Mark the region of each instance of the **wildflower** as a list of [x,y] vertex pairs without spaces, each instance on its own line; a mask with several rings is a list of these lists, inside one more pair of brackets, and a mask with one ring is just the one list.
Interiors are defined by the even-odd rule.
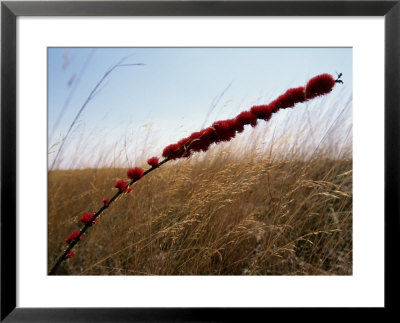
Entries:
[[201,132],[194,132],[187,138],[185,138],[186,144],[189,149],[190,149],[196,146],[196,145],[201,139]]
[[65,239],[65,242],[69,244],[70,243],[78,237],[80,233],[80,231],[73,231],[69,237]]
[[159,163],[159,161],[157,157],[153,157],[149,159],[148,158],[147,162],[149,165],[154,167],[158,165]]
[[212,143],[217,143],[230,140],[235,137],[236,133],[240,133],[244,130],[244,126],[249,124],[254,127],[257,125],[258,118],[269,121],[273,113],[277,112],[281,109],[294,107],[295,104],[307,101],[307,100],[330,92],[337,81],[330,74],[321,74],[309,80],[305,87],[290,88],[283,94],[267,105],[262,105],[254,106],[248,111],[242,111],[235,119],[223,120],[214,122],[211,126],[200,131],[192,133],[189,137],[182,139],[175,144],[172,144],[164,148],[162,156],[171,159],[175,159],[190,156],[192,152],[207,151],[209,147]]
[[143,176],[144,172],[142,168],[136,167],[134,168],[132,168],[127,171],[127,176],[132,180],[138,180]]
[[209,146],[213,143],[215,135],[214,130],[211,126],[200,131],[199,134],[198,140],[192,144],[194,150],[197,151],[207,151]]
[[178,144],[172,144],[164,148],[162,155],[164,157],[171,159],[176,159],[182,157],[185,148]]
[[257,116],[258,119],[262,119],[268,121],[272,117],[272,113],[271,106],[269,105],[261,105],[257,106],[253,106],[250,110],[253,114]]
[[129,186],[126,190],[126,193],[128,193],[132,192],[133,189],[130,187]]
[[188,137],[189,141],[188,148],[193,151],[198,152],[202,150],[206,151],[210,143],[209,144],[208,139],[203,136],[204,135],[203,131],[199,131],[201,132],[195,132],[193,133]]
[[279,100],[277,99],[273,101],[269,104],[269,108],[272,113],[275,113],[279,111],[282,106],[282,102]]
[[216,137],[215,132],[213,127],[209,127],[202,130],[201,131],[201,137],[204,142],[204,146],[205,145],[208,143],[207,149],[209,145],[210,145],[214,142],[215,142]]
[[295,103],[291,97],[289,93],[289,96],[286,91],[285,93],[277,98],[278,106],[281,108],[289,108],[294,106],[295,104]]
[[126,190],[128,183],[121,179],[119,180],[114,184],[114,188],[118,188],[120,192],[124,192]]
[[297,88],[292,88],[286,91],[285,95],[291,98],[291,100],[295,103],[301,103],[305,101],[306,101],[305,94],[305,88],[303,87],[299,87]]
[[234,124],[233,119],[231,120],[226,120],[218,121],[213,123],[212,126],[216,135],[216,139],[215,142],[228,141],[234,137],[236,133],[234,129]]
[[[85,223],[89,223],[92,219],[94,217],[95,213],[84,213],[80,219],[81,222],[87,224]],[[92,223],[95,224],[97,223],[97,219],[94,219]]]
[[244,125],[242,122],[241,122],[236,119],[238,118],[236,118],[231,121],[231,127],[233,127],[236,132],[239,133],[243,132],[245,123]]
[[235,119],[242,125],[244,125],[251,124],[253,127],[257,125],[257,115],[254,114],[250,111],[242,111]]
[[72,250],[68,252],[67,257],[69,258],[73,258],[75,254],[74,253]]
[[306,86],[305,91],[306,98],[309,99],[314,98],[318,96],[323,95],[330,92],[334,86],[335,84],[335,79],[329,74],[322,74],[317,76],[316,76],[309,80]]
[[[227,120],[226,120],[229,126],[230,132],[231,130],[232,138],[235,137],[236,133],[236,132],[240,132],[244,130],[244,125],[235,118]],[[256,121],[257,123],[257,120]]]
[[180,157],[189,157],[191,153],[190,146],[191,141],[192,141],[191,137],[187,137],[180,140],[177,144],[179,148],[176,152],[178,154],[180,154]]
[[103,202],[105,207],[108,207],[109,205],[109,198],[105,198],[101,201]]

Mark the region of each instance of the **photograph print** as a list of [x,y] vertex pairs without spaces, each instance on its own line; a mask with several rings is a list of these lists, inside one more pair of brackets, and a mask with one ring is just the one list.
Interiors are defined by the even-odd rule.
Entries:
[[353,275],[353,176],[352,47],[147,47],[115,48],[49,47],[47,51],[47,109],[48,253],[48,275],[120,275],[124,276],[157,275],[264,275]]

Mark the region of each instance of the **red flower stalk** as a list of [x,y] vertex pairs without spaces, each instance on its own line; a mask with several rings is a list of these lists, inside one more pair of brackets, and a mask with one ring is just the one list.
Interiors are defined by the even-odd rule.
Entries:
[[67,256],[69,257],[67,258],[73,258],[75,254],[74,253],[72,250],[70,251],[69,251]]
[[109,205],[109,198],[104,198],[102,201],[105,207],[108,207]]
[[181,139],[178,143],[179,149],[177,150],[177,154],[180,154],[181,157],[189,157],[190,153],[190,151],[189,147],[192,141],[193,141],[192,138],[189,137]]
[[197,152],[202,151],[206,151],[211,143],[209,136],[213,131],[212,129],[205,129],[203,130],[198,132],[194,132],[191,136],[186,139],[188,139],[188,143],[187,147],[191,152],[191,150]]
[[182,143],[186,149],[186,150],[190,149],[189,150],[199,151],[200,149],[202,137],[202,133],[200,132],[194,132],[188,137],[183,139],[178,143]]
[[244,126],[246,125],[235,119],[234,118],[235,122],[234,123],[235,127],[235,131],[238,133],[240,133],[244,131]]
[[210,145],[214,142],[215,142],[216,138],[215,130],[213,127],[209,127],[199,131],[201,132],[201,136],[203,143],[204,148],[203,151],[206,151]]
[[[236,136],[236,132],[243,131],[242,128],[244,129],[244,125],[235,118],[227,120],[226,121],[228,122],[229,126],[230,129],[233,134],[233,136],[232,138]],[[255,124],[257,123],[257,119],[253,119],[250,124]]]
[[292,88],[288,90],[282,95],[277,98],[274,102],[276,101],[278,106],[281,108],[290,108],[294,106],[297,103],[306,101],[305,95],[305,91],[304,87],[300,87],[296,88]]
[[253,114],[257,116],[258,119],[262,119],[268,121],[272,116],[272,110],[270,105],[260,105],[258,106],[253,106],[250,110]]
[[329,74],[322,74],[317,76],[316,76],[309,80],[306,86],[305,95],[306,93],[306,98],[309,99],[329,93],[332,89],[335,84],[335,79]]
[[305,92],[305,88],[303,87],[300,87],[296,88],[292,88],[286,91],[285,95],[291,98],[289,99],[294,103],[293,105],[297,103],[301,103],[306,101]]
[[251,124],[251,126],[255,127],[257,124],[257,115],[250,111],[242,111],[236,118],[236,119],[239,123],[240,124],[244,126],[245,125]]
[[65,242],[69,244],[70,243],[77,238],[80,233],[80,231],[73,231],[69,237],[65,239]]
[[136,167],[134,168],[132,168],[127,171],[127,176],[132,180],[137,180],[143,177],[144,172],[142,168]]
[[124,192],[126,190],[128,183],[121,179],[119,180],[114,184],[114,188],[120,189],[119,190],[120,192]]
[[[81,222],[87,224],[85,223],[89,223],[92,219],[96,213],[84,213],[80,219]],[[96,219],[91,223],[95,224],[97,223],[97,219]]]
[[147,162],[149,165],[154,167],[158,165],[159,163],[159,159],[157,157],[153,157],[149,159],[148,158]]
[[207,151],[208,147],[212,144],[213,140],[216,138],[214,130],[211,126],[202,130],[198,132],[193,133],[189,138],[190,138],[190,144],[188,148],[196,152],[203,151]]
[[277,106],[279,106],[279,108],[287,108],[292,107],[296,104],[295,103],[290,96],[285,93],[277,98]]
[[199,132],[194,132],[188,137],[181,140],[177,144],[172,144],[164,148],[162,156],[171,159],[175,159],[183,157],[189,157],[193,151],[206,151],[212,143],[216,143],[224,141],[228,141],[235,137],[236,133],[240,133],[244,130],[244,126],[249,124],[254,127],[257,125],[257,119],[269,121],[273,113],[277,112],[281,109],[294,107],[295,104],[304,102],[310,99],[330,92],[335,84],[334,78],[328,74],[321,74],[309,80],[306,87],[289,88],[286,92],[273,101],[266,105],[253,106],[250,110],[241,112],[236,118],[214,122],[211,127],[203,129]]
[[280,108],[284,107],[283,104],[282,99],[279,99],[279,98],[275,100],[270,103],[269,104],[270,109],[272,113],[275,113],[279,111],[280,109]]
[[215,142],[229,141],[231,139],[235,136],[236,132],[234,129],[236,124],[233,120],[226,120],[218,121],[213,123],[212,126],[214,128],[214,132],[216,136]]
[[177,144],[172,144],[164,148],[162,155],[167,158],[172,159],[172,160],[175,159],[182,157],[183,153],[184,153],[184,149],[181,145]]

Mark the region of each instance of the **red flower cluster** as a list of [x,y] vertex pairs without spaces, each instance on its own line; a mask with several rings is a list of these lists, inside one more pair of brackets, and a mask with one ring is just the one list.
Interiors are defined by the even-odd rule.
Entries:
[[[257,124],[257,115],[250,111],[244,111],[240,113],[235,119],[240,125],[251,124],[251,126],[255,127]],[[237,131],[240,132],[242,131]]]
[[134,167],[136,168],[132,168],[127,171],[127,176],[132,180],[136,180],[140,179],[143,175],[144,173],[143,169],[138,167]]
[[260,105],[258,106],[253,106],[250,110],[250,112],[257,116],[257,119],[262,119],[268,121],[272,116],[272,107],[268,105]]
[[179,141],[164,148],[162,156],[170,159],[174,159],[191,156],[191,152],[206,151],[212,143],[217,143],[231,140],[237,133],[241,133],[246,125],[256,126],[258,119],[269,121],[273,113],[281,109],[292,108],[297,103],[301,103],[313,98],[330,92],[335,84],[335,81],[331,75],[327,74],[322,74],[310,79],[305,87],[292,88],[288,90],[282,95],[267,105],[254,106],[248,111],[241,112],[236,118],[214,122],[211,127],[206,128],[198,132],[194,132],[190,136]]
[[69,237],[65,239],[65,242],[69,244],[70,243],[77,238],[80,233],[80,231],[73,231]]
[[147,162],[150,166],[154,166],[153,167],[158,165],[159,163],[159,161],[157,157],[153,157],[149,159],[148,158]]
[[307,99],[311,99],[328,93],[331,92],[332,89],[335,84],[335,79],[329,74],[321,74],[309,80],[309,81],[306,86],[306,91],[305,91]]
[[114,184],[114,188],[120,189],[118,190],[121,192],[122,192],[126,191],[128,184],[128,183],[121,179],[119,180]]
[[[86,224],[87,223],[89,223],[92,219],[94,217],[95,213],[84,213],[81,218],[80,221]],[[97,219],[96,219],[91,223],[95,224],[97,223]]]
[[109,198],[105,198],[101,201],[103,202],[105,207],[108,207],[109,205]]
[[73,258],[75,254],[74,253],[72,250],[70,251],[69,251],[67,255],[69,259],[70,258]]

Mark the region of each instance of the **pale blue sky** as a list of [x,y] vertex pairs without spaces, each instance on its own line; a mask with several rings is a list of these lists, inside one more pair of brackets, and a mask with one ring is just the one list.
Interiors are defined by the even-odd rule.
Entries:
[[[68,48],[48,48],[48,110],[49,152],[49,167],[62,139],[90,93],[109,68],[128,55],[123,64],[145,64],[138,66],[120,66],[108,75],[95,96],[91,99],[82,113],[60,155],[61,167],[73,167],[96,166],[99,161],[95,155],[106,155],[105,149],[115,148],[128,137],[127,145],[137,147],[131,151],[133,160],[138,159],[141,152],[140,147],[151,142],[150,152],[160,156],[163,147],[215,121],[232,117],[256,104],[268,103],[289,88],[305,85],[308,79],[318,74],[342,72],[345,84],[328,95],[333,97],[352,94],[352,48]],[[218,101],[210,115],[210,107]]]

